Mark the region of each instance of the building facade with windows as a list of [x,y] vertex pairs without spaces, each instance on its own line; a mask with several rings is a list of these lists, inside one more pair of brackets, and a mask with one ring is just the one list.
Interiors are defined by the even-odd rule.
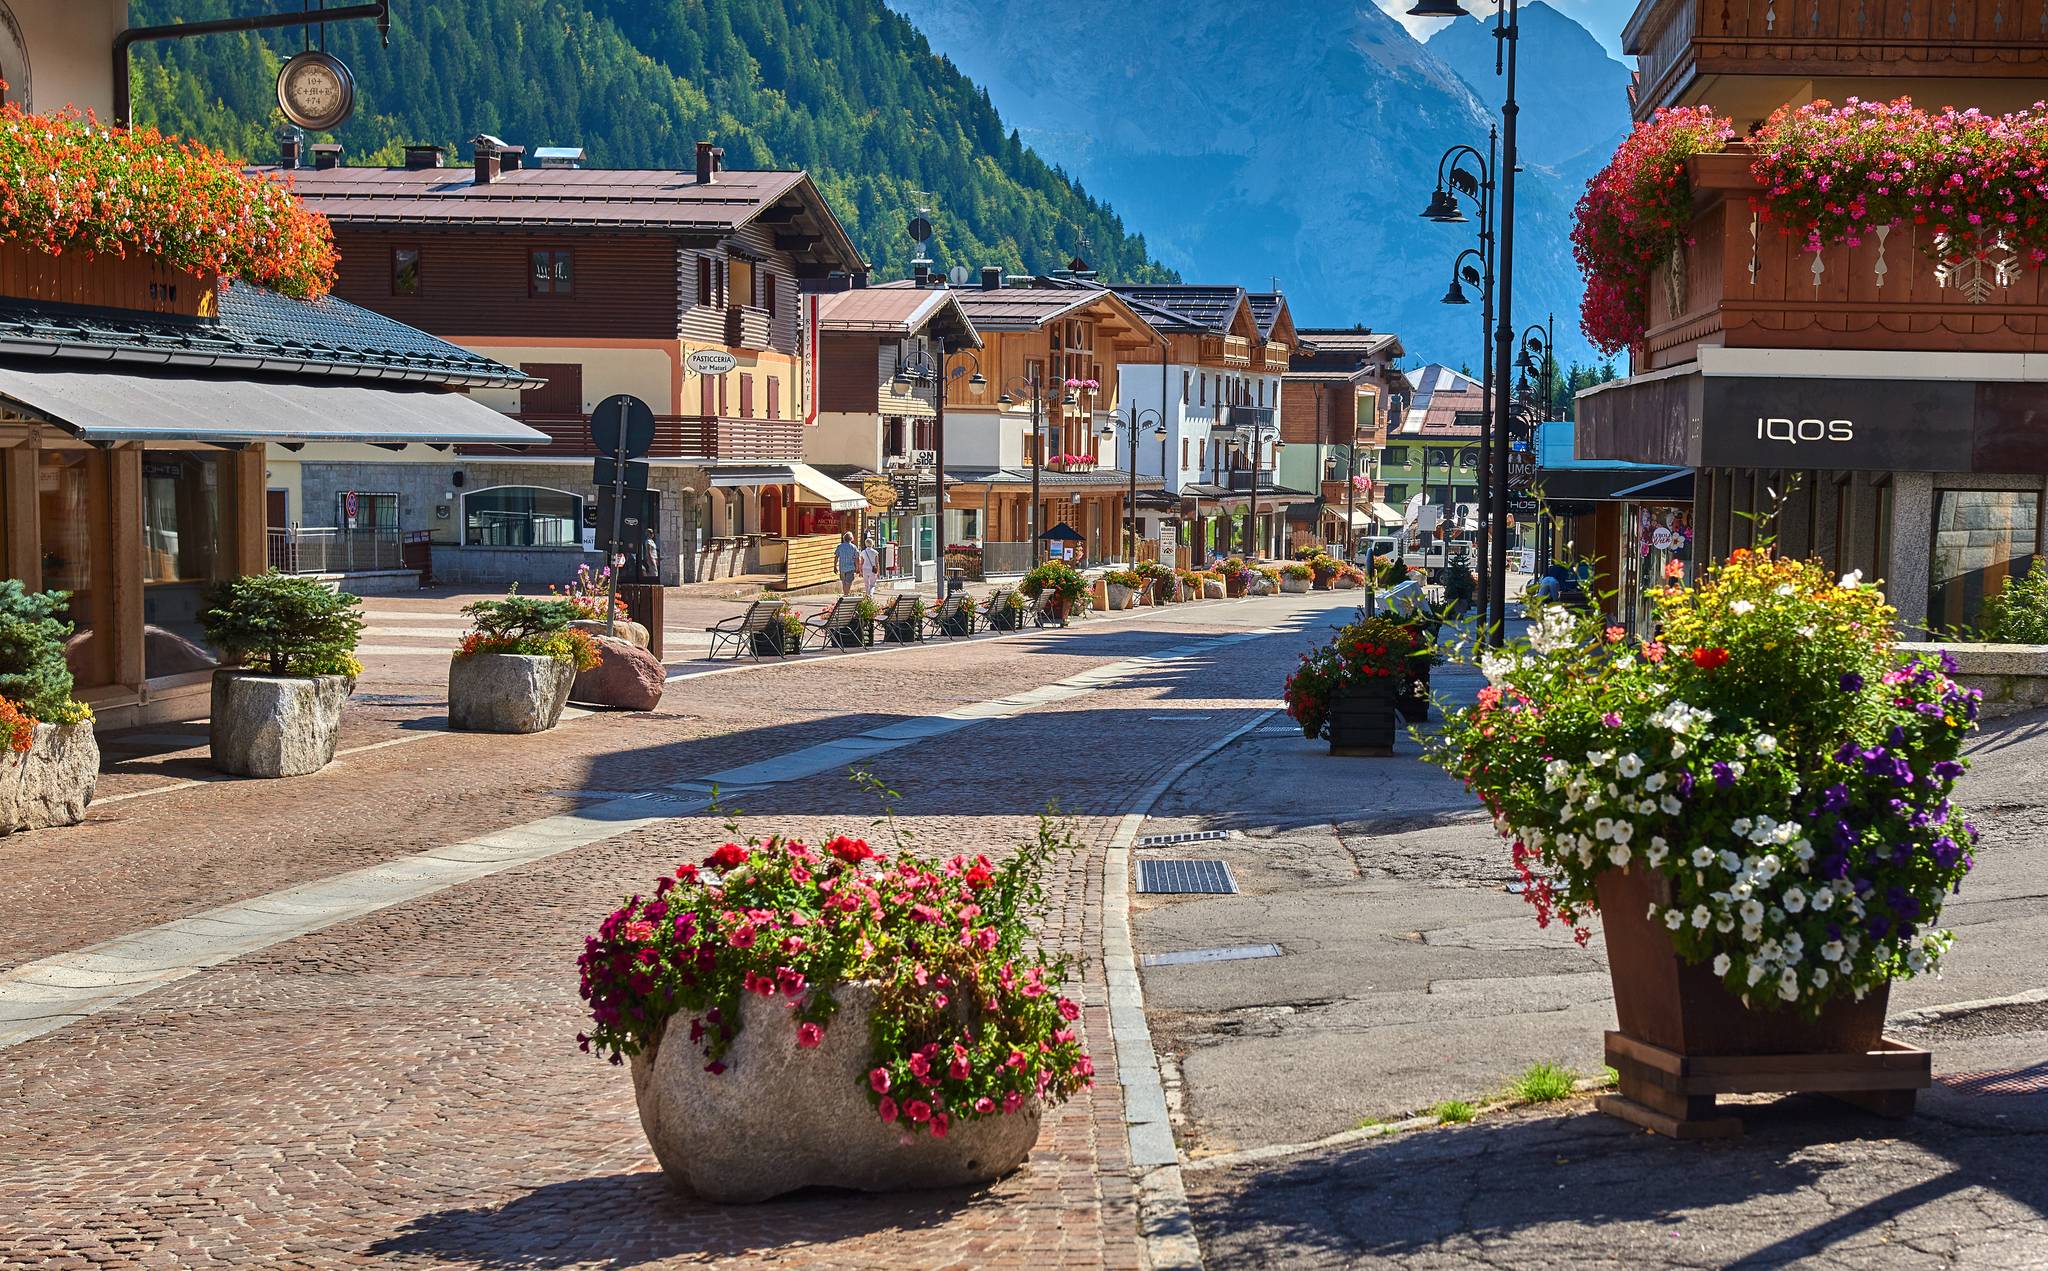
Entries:
[[1390,429],[1403,417],[1415,388],[1398,364],[1406,352],[1397,335],[1356,328],[1303,328],[1283,384],[1283,433],[1289,444],[1280,471],[1283,484],[1319,490],[1319,500],[1298,510],[1295,526],[1323,543],[1354,543],[1359,536],[1390,533],[1403,521],[1399,503],[1386,498],[1380,481],[1381,459]]
[[[1762,196],[1744,143],[1689,161],[1694,215],[1681,244],[1647,288],[1648,329],[1630,353],[1630,375],[1578,394],[1576,448],[1581,457],[1680,467],[1696,474],[1688,526],[1700,562],[1773,536],[1779,551],[1822,558],[1835,571],[1880,579],[1907,632],[1972,625],[1990,596],[2041,553],[2048,458],[2039,421],[2048,416],[2048,297],[2040,269],[2011,257],[1995,227],[1934,248],[1921,225],[1873,226],[1856,241],[1811,247],[1760,222],[1751,201]],[[1920,107],[2015,111],[2048,96],[2048,29],[2003,0],[1968,0],[1935,6],[1818,7],[1793,13],[1691,0],[1645,0],[1626,26],[1622,44],[1641,66],[1631,100],[1638,120],[1665,106],[1712,105],[1741,136],[1785,103],[1910,98]]]
[[646,492],[628,494],[619,553],[629,574],[672,583],[744,573],[784,574],[794,540],[865,501],[804,464],[806,427],[817,418],[805,292],[864,273],[867,266],[804,172],[725,170],[718,147],[700,142],[694,171],[592,169],[554,159],[530,164],[522,148],[482,135],[467,166],[451,167],[438,147],[411,147],[402,167],[349,167],[332,147],[318,148],[311,165],[260,169],[290,178],[303,200],[331,219],[342,258],[338,294],[527,372],[534,381],[522,390],[478,393],[478,399],[544,432],[548,443],[525,450],[460,446],[452,452],[310,449],[300,456],[297,505],[307,518],[335,517],[350,495],[386,498],[402,529],[431,535],[434,578],[449,582],[538,584],[566,578],[611,532],[593,478],[590,415],[605,398],[627,393],[649,404],[657,422]]
[[1379,478],[1384,504],[1400,513],[1409,534],[1441,538],[1441,526],[1449,525],[1451,538],[1468,539],[1477,531],[1481,514],[1478,504],[1480,442],[1486,399],[1479,381],[1434,362],[1419,369],[1412,377],[1414,388],[1399,426],[1390,431],[1380,455]]

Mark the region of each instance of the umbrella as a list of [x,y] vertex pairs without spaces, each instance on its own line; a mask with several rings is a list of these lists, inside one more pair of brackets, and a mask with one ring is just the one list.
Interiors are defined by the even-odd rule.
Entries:
[[1081,542],[1085,539],[1066,522],[1062,521],[1039,536],[1042,540],[1066,542]]

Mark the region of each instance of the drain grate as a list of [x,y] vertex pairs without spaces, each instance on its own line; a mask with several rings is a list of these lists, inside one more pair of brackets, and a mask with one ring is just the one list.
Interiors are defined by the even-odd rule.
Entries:
[[1953,1074],[1938,1076],[1934,1079],[1962,1094],[2000,1096],[2021,1096],[2048,1093],[2048,1065],[2035,1065],[2024,1069]]
[[1283,952],[1278,945],[1265,944],[1211,948],[1141,955],[1140,964],[1149,967],[1195,964],[1208,962],[1278,957]]
[[1226,864],[1220,860],[1144,860],[1139,862],[1137,890],[1141,893],[1166,894],[1235,894],[1239,890]]
[[1219,830],[1202,831],[1146,836],[1138,839],[1135,844],[1135,848],[1153,848],[1179,845],[1184,843],[1214,841],[1226,839],[1232,837],[1232,832]]

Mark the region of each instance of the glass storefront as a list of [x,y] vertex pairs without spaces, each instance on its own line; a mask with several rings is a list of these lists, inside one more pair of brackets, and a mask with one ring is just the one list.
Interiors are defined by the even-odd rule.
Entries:
[[1930,630],[1950,630],[1974,626],[1980,618],[1984,600],[1999,591],[2010,577],[2027,572],[2037,548],[2040,495],[2032,491],[1938,490],[1936,494],[1928,615]]
[[37,456],[38,510],[42,557],[41,589],[69,592],[68,618],[75,630],[66,647],[66,657],[78,688],[100,687],[113,682],[112,600],[110,551],[109,456],[102,450],[42,450]]
[[204,644],[199,618],[206,589],[223,575],[221,524],[222,456],[212,452],[147,452],[141,464],[144,607],[144,675],[151,678],[209,670],[217,663]]
[[1693,578],[1693,530],[1691,505],[1658,505],[1627,503],[1623,508],[1619,605],[1623,624],[1633,635],[1648,637],[1654,631],[1655,621],[1652,593],[1670,580],[1688,584]]
[[564,492],[534,487],[501,487],[469,494],[464,498],[465,544],[472,546],[529,547],[579,547],[583,514],[583,499]]

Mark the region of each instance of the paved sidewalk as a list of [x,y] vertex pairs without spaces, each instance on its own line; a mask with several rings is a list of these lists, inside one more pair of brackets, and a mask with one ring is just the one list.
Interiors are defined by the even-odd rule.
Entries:
[[[1482,1102],[1537,1060],[1597,1075],[1613,1010],[1602,942],[1578,949],[1563,931],[1541,932],[1517,894],[1505,850],[1468,794],[1404,739],[1394,760],[1337,759],[1278,720],[1192,770],[1156,808],[1144,834],[1226,830],[1232,837],[1151,854],[1216,856],[1230,863],[1242,895],[1138,898],[1133,920],[1141,956],[1278,946],[1278,955],[1155,964],[1142,971],[1152,1030],[1166,1076],[1190,1202],[1208,1266],[1616,1267],[2048,1267],[2048,919],[2039,902],[2048,892],[2048,715],[2001,720],[1973,741],[1974,767],[1957,794],[1984,830],[1978,867],[1943,916],[1960,938],[1942,977],[1913,980],[1894,989],[1892,1031],[1935,1052],[1936,1083],[1914,1120],[1890,1123],[1819,1097],[1744,1100],[1749,1136],[1736,1142],[1679,1144],[1642,1134],[1575,1101],[1563,1112],[1484,1112],[1475,1126],[1368,1137],[1360,1123],[1399,1121],[1448,1098]],[[1453,668],[1439,671],[1439,692],[1469,696],[1479,678]]]
[[[871,830],[875,809],[810,757],[867,750],[873,772],[901,793],[902,824],[929,850],[1005,850],[1031,833],[1039,806],[1056,795],[1086,848],[1059,867],[1048,941],[1080,958],[1084,1023],[1101,1084],[1051,1117],[1030,1167],[986,1191],[881,1197],[808,1194],[752,1208],[707,1207],[671,1192],[653,1168],[623,1073],[577,1054],[574,956],[582,934],[625,893],[721,840],[720,818],[677,805],[623,824],[624,831],[260,948],[0,1054],[0,1265],[149,1265],[609,1267],[698,1262],[861,1267],[1139,1266],[1136,1212],[1100,955],[1102,851],[1130,800],[1209,738],[1270,707],[1293,637],[1245,635],[1328,607],[1328,597],[1286,597],[1237,605],[1197,606],[1012,640],[774,667],[676,685],[653,716],[595,716],[529,739],[453,735],[354,754],[324,773],[290,782],[219,782],[123,801],[76,829],[11,839],[0,885],[0,967],[69,956],[93,943],[355,869],[466,852],[458,842],[527,843],[621,804],[617,792],[657,789],[752,765],[759,784],[731,796],[753,828],[805,834]],[[997,715],[930,737],[929,721],[947,711]]]

